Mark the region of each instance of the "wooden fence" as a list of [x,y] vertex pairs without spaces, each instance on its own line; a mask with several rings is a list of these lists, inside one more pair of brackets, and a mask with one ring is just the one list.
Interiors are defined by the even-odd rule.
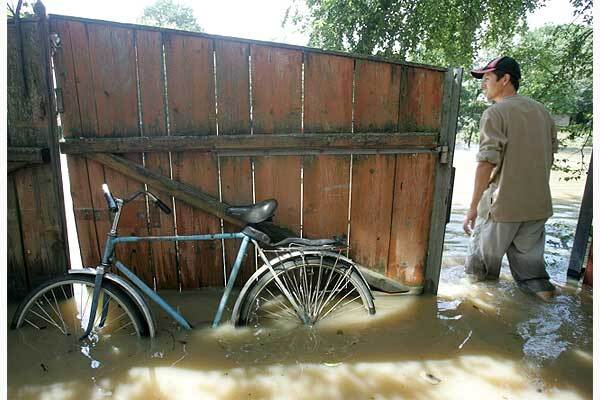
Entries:
[[43,25],[32,19],[7,23],[7,98],[8,102],[7,125],[7,164],[8,168],[7,187],[7,288],[8,299],[20,299],[33,287],[50,277],[66,271],[68,266],[66,235],[59,159],[53,121],[55,116],[48,90],[47,58],[44,43],[48,35]]
[[[51,15],[49,28],[61,38],[53,58],[64,139],[60,149],[67,155],[77,231],[84,265],[97,265],[110,218],[100,188],[105,181],[119,197],[147,187],[173,206],[175,213],[167,216],[140,200],[129,204],[121,217],[120,234],[141,236],[216,232],[237,230],[240,223],[225,212],[226,207],[275,197],[280,204],[273,222],[309,238],[346,234],[349,238],[352,259],[405,285],[411,292],[436,291],[447,215],[461,71],[300,47],[149,27]],[[216,242],[144,243],[117,248],[117,255],[147,282],[159,288],[222,286],[239,244]],[[256,267],[253,257],[246,257],[240,276],[246,279]]]

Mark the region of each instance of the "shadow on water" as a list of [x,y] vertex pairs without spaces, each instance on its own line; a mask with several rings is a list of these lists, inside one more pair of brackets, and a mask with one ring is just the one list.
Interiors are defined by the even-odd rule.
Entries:
[[[519,291],[504,264],[499,281],[471,283],[467,280],[462,267],[469,239],[462,232],[462,219],[470,191],[457,188],[445,240],[443,264],[438,296],[397,296],[376,293],[377,315],[350,315],[312,329],[298,326],[275,330],[246,328],[236,329],[227,324],[213,331],[209,326],[220,295],[218,290],[206,289],[181,293],[164,292],[166,299],[180,308],[196,327],[192,332],[181,331],[164,315],[157,311],[159,334],[154,340],[127,339],[99,348],[75,347],[70,353],[59,353],[50,346],[43,347],[34,341],[26,342],[18,332],[8,331],[8,398],[13,399],[188,399],[459,399],[587,399],[592,397],[592,296],[590,288],[580,288],[567,281],[565,276],[580,199],[560,195],[555,202],[555,214],[547,225],[547,253],[548,271],[561,292],[551,303],[543,303]],[[571,188],[563,186],[560,193],[580,193],[578,185]],[[457,182],[469,180],[458,175]],[[9,305],[9,316],[14,310],[14,305]]]

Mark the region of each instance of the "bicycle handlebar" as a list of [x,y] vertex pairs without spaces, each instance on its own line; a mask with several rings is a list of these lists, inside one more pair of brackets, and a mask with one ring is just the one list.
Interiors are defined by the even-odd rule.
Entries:
[[[152,193],[148,191],[141,191],[136,193],[128,199],[124,200],[123,204],[127,203],[131,201],[141,194],[148,196],[155,204],[160,209],[167,214],[171,214],[171,209],[163,202],[159,199]],[[105,182],[102,187],[103,192],[108,205],[109,210],[114,212],[118,211],[118,207],[115,200],[110,191],[107,184]]]

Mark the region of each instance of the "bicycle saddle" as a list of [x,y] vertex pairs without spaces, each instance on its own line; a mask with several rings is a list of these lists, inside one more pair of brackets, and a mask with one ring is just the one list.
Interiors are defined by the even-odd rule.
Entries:
[[258,223],[266,220],[272,217],[278,205],[277,200],[273,199],[268,199],[252,205],[232,206],[227,209],[227,213],[242,220],[243,221],[249,223]]

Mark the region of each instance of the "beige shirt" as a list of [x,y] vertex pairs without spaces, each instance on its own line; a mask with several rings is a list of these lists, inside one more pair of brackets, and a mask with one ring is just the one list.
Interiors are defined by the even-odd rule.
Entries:
[[549,184],[549,180],[553,157],[558,147],[555,124],[547,110],[539,103],[524,96],[514,95],[505,98],[484,111],[480,124],[480,147],[476,157],[477,161],[487,161],[496,165],[492,173],[488,193],[482,197],[482,201],[491,201],[489,211],[492,218],[499,222],[516,222],[546,219],[552,215],[552,202]]

